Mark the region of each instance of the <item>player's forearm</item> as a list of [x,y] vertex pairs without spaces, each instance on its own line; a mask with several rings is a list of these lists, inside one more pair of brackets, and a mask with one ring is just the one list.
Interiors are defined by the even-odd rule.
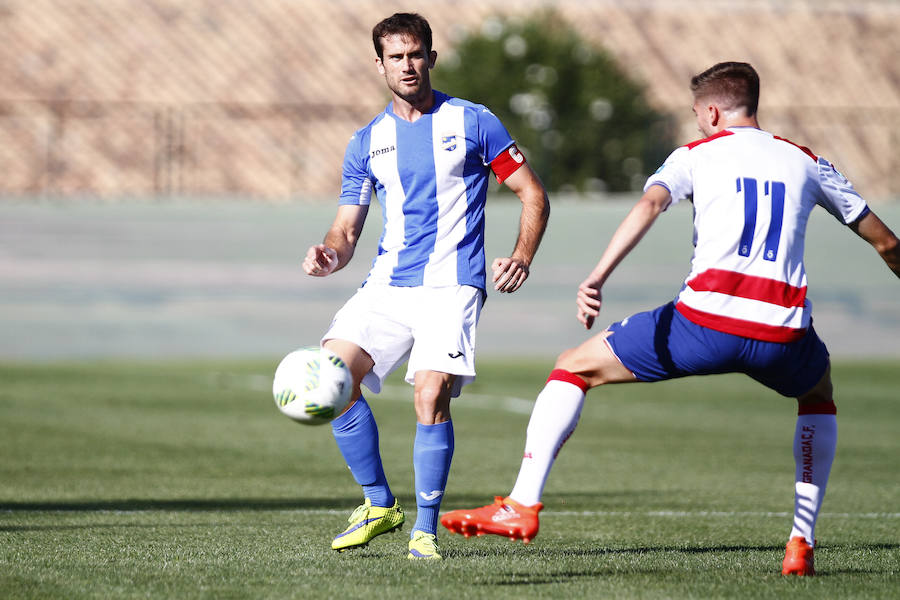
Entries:
[[900,241],[896,235],[879,219],[872,215],[877,222],[876,226],[878,233],[869,241],[887,265],[896,276],[900,278]]
[[900,277],[900,241],[890,228],[873,212],[868,212],[864,217],[850,225],[851,229],[874,248],[894,274]]
[[632,209],[619,226],[610,241],[606,249],[589,277],[598,287],[602,286],[615,269],[640,241],[664,209],[664,204],[651,200],[645,195]]
[[876,248],[880,255],[887,265],[897,277],[900,277],[900,241],[895,237],[890,241],[888,242],[880,248]]
[[337,258],[337,264],[330,272],[337,271],[347,264],[351,259],[363,228],[368,209],[368,205],[340,205],[335,219],[325,237],[323,244],[335,251]]
[[344,267],[351,259],[354,253],[357,239],[349,235],[348,232],[342,229],[333,227],[326,235],[323,244],[328,247],[334,249],[337,255],[337,265],[332,271],[336,271]]
[[523,206],[520,218],[519,234],[511,257],[530,266],[539,246],[547,226],[550,212],[550,205],[546,192],[542,188],[530,191],[529,197],[522,199]]

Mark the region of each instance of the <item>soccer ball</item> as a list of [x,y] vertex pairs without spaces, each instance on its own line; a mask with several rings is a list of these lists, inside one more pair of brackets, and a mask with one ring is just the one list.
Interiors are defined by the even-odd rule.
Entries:
[[293,351],[282,359],[275,372],[273,386],[274,403],[283,414],[300,423],[311,425],[318,425],[327,423],[342,412],[349,402],[353,386],[351,373],[345,362],[335,354],[324,348],[308,347]]

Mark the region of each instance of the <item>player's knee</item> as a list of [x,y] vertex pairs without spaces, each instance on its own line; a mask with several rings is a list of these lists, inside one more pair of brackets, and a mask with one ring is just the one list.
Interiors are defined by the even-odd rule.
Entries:
[[833,394],[831,389],[826,390],[814,389],[807,393],[797,399],[799,405],[828,403],[834,403]]
[[800,396],[797,399],[801,411],[810,409],[809,407],[818,405],[825,406],[829,405],[834,406],[833,386],[830,376],[830,367],[820,380],[811,390]]
[[420,422],[434,421],[439,422],[441,416],[449,412],[450,394],[449,388],[438,383],[424,385],[416,389],[414,396],[415,409]]
[[429,385],[416,389],[415,394],[415,402],[416,406],[427,407],[435,405],[440,395],[440,387],[436,385]]
[[591,363],[590,357],[585,355],[580,347],[567,350],[560,354],[554,366],[554,372],[562,371],[576,377],[585,383],[588,388],[598,385],[603,382],[596,380],[595,372]]
[[590,388],[610,383],[620,383],[637,381],[635,375],[625,367],[606,344],[605,339],[609,334],[598,335],[576,348],[567,350],[560,354],[555,365],[555,369],[564,370],[579,377],[585,381]]
[[568,371],[574,373],[579,361],[579,348],[571,348],[562,352],[557,358],[554,368]]

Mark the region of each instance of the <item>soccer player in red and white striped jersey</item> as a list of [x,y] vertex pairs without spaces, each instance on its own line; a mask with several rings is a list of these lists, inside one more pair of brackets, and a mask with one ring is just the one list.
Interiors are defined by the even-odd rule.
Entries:
[[851,184],[829,161],[798,145],[760,129],[757,117],[760,78],[748,63],[718,63],[692,79],[693,108],[703,139],[676,149],[645,185],[643,196],[618,228],[595,268],[577,289],[577,319],[589,330],[600,311],[604,282],[670,204],[689,199],[694,204],[694,253],[690,273],[674,301],[616,323],[578,347],[563,352],[535,404],[527,432],[525,453],[517,481],[510,495],[480,509],[453,511],[444,515],[441,522],[452,531],[467,534],[491,533],[529,541],[537,534],[542,490],[557,453],[576,427],[587,390],[606,383],[651,382],[692,375],[742,372],[779,393],[798,400],[798,418],[795,433],[795,511],[782,570],[783,574],[813,575],[814,530],[835,452],[837,429],[828,351],[813,329],[803,259],[806,223],[813,208],[819,205],[873,246],[894,273],[900,277],[900,244],[896,235],[873,213]]

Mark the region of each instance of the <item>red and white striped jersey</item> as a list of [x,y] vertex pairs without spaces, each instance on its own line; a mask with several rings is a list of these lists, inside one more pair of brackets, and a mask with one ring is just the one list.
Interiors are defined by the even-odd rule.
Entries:
[[764,341],[789,342],[802,337],[811,320],[811,303],[807,297],[807,280],[803,260],[806,225],[814,205],[821,205],[844,224],[850,224],[865,215],[869,208],[851,184],[830,162],[813,154],[810,150],[754,127],[733,127],[675,150],[643,188],[659,185],[668,189],[674,203],[686,198],[694,204],[694,252],[691,271],[677,297],[677,309],[692,322],[719,331]]

